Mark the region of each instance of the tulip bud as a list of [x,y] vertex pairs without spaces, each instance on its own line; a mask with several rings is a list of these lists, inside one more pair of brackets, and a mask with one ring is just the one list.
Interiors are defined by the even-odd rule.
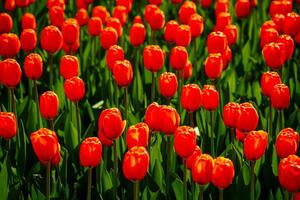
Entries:
[[190,26],[191,32],[191,36],[194,38],[201,36],[204,30],[204,22],[202,16],[198,15],[200,14],[194,13],[196,14],[191,15],[188,21],[188,25]]
[[88,22],[88,31],[89,35],[95,37],[95,36],[99,36],[102,30],[102,22],[100,18],[98,17],[91,17]]
[[0,35],[0,56],[2,56],[5,58],[11,58],[15,56],[19,53],[20,47],[20,42],[18,36],[12,33],[4,33]]
[[80,159],[80,165],[84,167],[96,167],[100,164],[102,156],[102,145],[100,141],[97,137],[90,137],[83,140],[83,141],[80,145],[79,153]]
[[80,26],[84,26],[88,24],[89,18],[88,13],[86,9],[81,8],[81,9],[78,10],[76,14],[76,17],[75,17],[78,22]]
[[175,42],[176,46],[182,46],[186,47],[190,44],[191,40],[191,30],[189,26],[190,25],[180,25],[177,29],[175,36]]
[[135,125],[129,127],[127,131],[126,138],[126,145],[129,150],[135,146],[141,146],[147,148],[148,144],[149,132],[149,128],[147,124],[142,122]]
[[137,181],[141,180],[146,176],[149,166],[149,155],[147,151],[144,147],[136,146],[127,151],[123,159],[123,168],[122,166],[124,176],[129,180],[133,181]]
[[92,17],[96,17],[100,18],[100,19],[103,24],[106,23],[106,22],[110,15],[106,8],[107,7],[101,6],[97,6],[93,7],[92,13]]
[[22,72],[20,66],[16,60],[12,59],[6,59],[2,61],[0,61],[0,82],[5,86],[10,88],[14,88],[20,83],[21,79]]
[[118,6],[114,7],[113,12],[113,17],[118,18],[120,22],[122,25],[123,26],[124,26],[126,22],[128,17],[126,7],[119,5],[121,6]]
[[30,53],[32,54],[27,55],[24,62],[24,68],[25,74],[28,79],[37,80],[42,76],[43,68],[43,61],[40,55],[35,53]]
[[156,10],[160,10],[159,9],[156,5],[152,4],[148,4],[147,6],[146,4],[144,11],[145,9],[144,13],[144,17],[146,22],[149,23],[150,23],[151,18],[153,18],[153,15]]
[[158,130],[162,132],[166,135],[170,135],[174,133],[178,126],[180,122],[180,117],[176,110],[176,109],[170,106],[164,106],[164,105],[159,107],[157,114],[160,118],[159,119],[158,126]]
[[79,40],[79,37],[80,27],[76,19],[72,18],[69,18],[62,24],[61,29],[63,37],[64,43],[70,46],[76,43],[77,40]]
[[170,72],[165,72],[161,74],[159,78],[159,87],[161,95],[168,99],[171,99],[175,94],[177,90],[178,86],[177,78],[175,74]]
[[253,131],[249,132],[244,140],[244,154],[247,160],[249,160],[254,161],[259,159],[264,155],[268,142],[268,134],[264,131]]
[[149,45],[145,47],[143,53],[143,58],[144,64],[146,69],[152,72],[156,72],[160,70],[163,66],[164,62],[164,55],[162,49],[157,45]]
[[281,109],[285,109],[289,107],[290,103],[290,92],[288,86],[287,86],[283,84],[276,84],[271,91],[270,96],[271,104],[273,108],[281,110]]
[[192,167],[192,180],[201,185],[205,185],[211,182],[212,177],[212,173],[214,166],[214,161],[212,157],[210,155],[206,154],[202,154],[196,158],[194,163]]
[[281,186],[285,189],[290,192],[298,191],[300,189],[300,185],[299,181],[300,177],[300,158],[296,155],[289,155],[288,157],[281,160],[278,167],[278,172],[279,182]]
[[291,2],[287,1],[271,1],[269,9],[270,16],[272,17],[276,14],[281,14],[286,15],[288,13],[292,12],[292,6]]
[[114,63],[113,72],[114,79],[118,85],[122,87],[126,87],[131,84],[131,83],[133,79],[133,70],[130,61],[126,60],[121,60],[123,61],[117,61]]
[[221,75],[223,69],[223,65],[222,56],[220,53],[212,53],[214,54],[209,54],[206,60],[205,61],[205,72],[208,78],[213,79],[213,80],[219,78]]
[[196,134],[195,130],[191,127],[187,126],[181,126],[177,128],[174,135],[174,145],[175,151],[181,158],[186,159],[193,154],[194,151],[196,147]]
[[167,42],[171,43],[169,42],[175,42],[175,40],[176,32],[179,26],[178,22],[174,20],[170,20],[166,25],[165,27],[164,34],[164,38]]
[[64,79],[68,79],[74,77],[74,76],[78,76],[78,70],[79,66],[77,57],[69,55],[65,55],[61,58],[60,63],[60,75],[63,76]]
[[113,45],[107,50],[106,57],[106,62],[110,71],[114,70],[113,69],[113,67],[116,61],[120,61],[124,60],[124,52],[122,48],[123,47],[121,47],[117,45]]
[[241,103],[240,106],[239,114],[236,126],[238,129],[244,132],[249,132],[256,129],[258,124],[259,117],[257,112],[256,110],[251,103]]
[[181,98],[181,104],[183,108],[189,112],[193,112],[199,109],[201,105],[202,101],[202,94],[201,90],[197,84],[189,84],[182,87]]
[[21,22],[22,26],[23,31],[25,29],[31,29],[36,30],[36,20],[34,15],[30,13],[27,13],[23,14]]
[[21,34],[20,37],[21,49],[24,51],[29,52],[33,51],[36,47],[37,42],[37,38],[35,30],[31,29],[24,29]]
[[287,47],[287,53],[286,58],[289,59],[291,58],[294,52],[294,42],[291,36],[284,34],[279,36],[278,37],[276,41],[279,43],[284,43]]
[[230,102],[224,106],[223,111],[223,121],[225,125],[226,126],[232,128],[236,128],[237,121],[239,116],[239,111],[240,107],[238,103]]
[[244,18],[248,16],[250,12],[251,4],[250,5],[250,0],[237,0],[235,4],[235,13],[238,19],[239,18]]
[[271,20],[275,25],[276,26],[272,28],[275,28],[278,32],[280,34],[282,34],[284,31],[283,30],[285,19],[285,15],[281,14],[275,14],[272,18],[272,20]]
[[[63,42],[63,38],[62,34],[58,28],[54,26],[51,25],[44,28],[41,33],[40,40],[42,48],[48,52],[48,53],[53,54],[61,49]],[[54,41],[56,42],[53,42]]]
[[16,118],[14,114],[9,112],[0,112],[0,137],[2,137],[7,140],[12,138],[16,135],[17,131],[17,125]]
[[194,2],[190,1],[185,1],[181,6],[178,13],[180,22],[183,24],[188,24],[188,19],[189,21],[190,16],[196,13],[196,6]]
[[111,27],[115,29],[117,33],[118,37],[119,38],[120,38],[123,32],[122,24],[120,23],[119,19],[114,17],[110,17],[106,22],[106,27]]
[[102,48],[107,49],[111,46],[117,44],[118,36],[117,32],[114,28],[110,27],[108,27],[104,28],[101,32],[101,34],[100,43]]
[[217,16],[220,14],[218,13],[225,12],[229,12],[229,1],[227,0],[220,0],[222,1],[218,1],[216,2],[215,11],[215,16]]
[[193,166],[197,160],[198,160],[202,153],[202,152],[199,146],[196,146],[196,147],[193,153],[191,153],[193,154],[189,156],[186,161],[187,169],[188,169],[192,170]]
[[208,35],[207,42],[206,41],[207,48],[209,53],[223,53],[226,49],[228,44],[226,36],[223,32],[217,31],[218,32],[213,32]]
[[44,92],[40,97],[40,112],[43,118],[50,120],[56,118],[58,114],[59,102],[58,96],[52,91],[46,91],[48,92]]
[[228,43],[228,45],[234,45],[236,43],[238,34],[237,29],[238,28],[234,25],[228,25],[224,28],[223,32],[226,36]]
[[278,31],[274,28],[264,28],[264,29],[262,28],[260,32],[260,45],[263,50],[264,46],[272,42],[275,42],[278,37]]
[[6,0],[4,6],[5,10],[8,11],[14,11],[16,6],[15,4],[15,0]]
[[126,9],[127,13],[129,13],[131,11],[133,2],[132,0],[116,0],[116,6],[124,6]]
[[223,31],[226,26],[231,24],[231,17],[230,13],[226,12],[222,12],[218,14],[216,20],[216,28],[215,26],[216,30],[218,30]]
[[157,31],[163,28],[165,23],[165,16],[163,11],[159,9],[154,11],[152,17],[150,19],[149,24],[151,28],[153,31]]
[[49,14],[50,24],[54,26],[61,27],[62,23],[63,25],[64,19],[64,12],[63,8],[62,8],[59,6],[54,6],[49,9]]
[[276,72],[264,72],[262,76],[261,77],[260,84],[261,82],[261,87],[262,91],[265,96],[270,97],[271,92],[273,88],[276,84],[280,84],[281,83],[281,79],[278,73]]
[[159,127],[158,115],[158,111],[160,107],[156,102],[154,102],[148,106],[146,110],[145,117],[145,122],[149,127],[152,130],[158,131]]
[[192,63],[188,60],[184,67],[183,72],[184,73],[179,73],[179,77],[183,77],[185,81],[186,80],[188,79],[192,76],[193,68]]
[[186,48],[182,46],[176,46],[172,49],[170,57],[170,61],[171,67],[175,69],[176,70],[183,70],[188,60],[188,54]]
[[135,23],[131,26],[130,31],[130,44],[135,47],[143,44],[146,36],[146,30],[143,24],[139,23]]
[[204,85],[203,89],[202,90],[202,104],[204,109],[207,110],[212,111],[217,109],[219,104],[219,94],[215,87],[216,86],[210,85]]
[[214,159],[214,167],[212,173],[212,182],[214,186],[220,189],[224,189],[228,187],[232,183],[234,176],[235,173],[234,166],[231,160],[223,157],[216,157],[218,158]]
[[286,128],[282,130],[281,130],[278,135],[275,143],[276,151],[277,155],[281,158],[285,158],[293,154],[297,154],[299,145],[299,134],[291,128]]
[[272,43],[266,44],[263,49],[262,53],[267,66],[274,70],[276,70],[281,69],[283,64],[284,64],[286,55],[285,54],[277,43]]
[[10,15],[6,13],[0,13],[0,25],[1,23],[0,30],[0,34],[5,33],[10,33],[12,29],[13,25],[13,23],[12,19]]
[[64,90],[66,95],[69,100],[73,102],[77,102],[84,98],[85,92],[85,85],[83,80],[76,76],[65,80],[64,86]]
[[134,23],[143,23],[143,22],[140,16],[138,15],[134,17],[133,22]]
[[291,12],[287,14],[285,18],[284,23],[283,30],[285,34],[292,36],[296,36],[299,31],[300,20],[300,16],[297,13]]

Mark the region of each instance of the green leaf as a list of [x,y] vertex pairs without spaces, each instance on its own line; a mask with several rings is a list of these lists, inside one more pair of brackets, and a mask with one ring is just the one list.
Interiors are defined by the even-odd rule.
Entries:
[[1,169],[0,170],[0,186],[1,184],[0,191],[0,199],[7,199],[9,190],[8,183],[8,174],[7,161],[7,157],[6,155],[4,162],[0,165]]
[[172,184],[172,186],[176,199],[182,199],[183,197],[183,183],[180,179],[176,178]]
[[247,163],[245,162],[242,168],[242,171],[244,183],[245,185],[249,185],[250,183],[250,169],[249,165],[245,164]]
[[273,149],[272,154],[272,169],[274,176],[278,176],[278,159],[276,151],[275,145],[272,145]]
[[165,194],[165,181],[162,180],[165,180],[164,171],[161,163],[157,160],[156,160],[154,168],[153,178],[156,183],[159,187],[161,192]]

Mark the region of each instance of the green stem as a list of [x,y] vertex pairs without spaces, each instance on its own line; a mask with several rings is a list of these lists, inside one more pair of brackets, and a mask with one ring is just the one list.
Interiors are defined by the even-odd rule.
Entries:
[[76,117],[77,125],[78,139],[78,144],[80,144],[81,138],[81,133],[80,120],[79,107],[78,102],[75,103],[76,107]]
[[50,72],[49,76],[50,82],[50,89],[53,90],[53,55],[51,54],[49,54],[49,58]]
[[269,106],[269,133],[271,137],[272,141],[273,140],[272,129],[272,106],[270,101]]
[[178,103],[178,112],[181,113],[181,101],[180,103],[182,88],[183,82],[183,78],[185,78],[181,75],[184,73],[184,70],[177,70],[177,77],[179,81],[178,84],[178,100],[179,98]]
[[223,200],[223,189],[219,189],[219,200]]
[[193,39],[193,43],[194,57],[194,61],[195,61],[194,65],[194,69],[198,70],[197,69],[197,63],[198,59],[196,57],[197,49],[196,42],[196,38]]
[[40,114],[39,101],[39,97],[37,85],[36,80],[33,80],[34,84],[35,92],[35,98],[37,110],[38,125],[38,127],[42,127],[41,123]]
[[152,78],[151,93],[151,104],[154,100],[155,96],[155,72],[152,72]]
[[280,119],[281,129],[283,129],[285,125],[284,124],[284,111],[283,110],[279,110],[280,115]]
[[[117,173],[118,163],[117,150],[116,141],[114,141],[113,145],[114,161],[114,174],[116,180],[117,178]],[[114,191],[114,199],[117,199],[117,191],[116,182],[113,187]]]
[[251,177],[250,182],[250,200],[254,200],[255,198],[255,192],[254,194],[255,190],[254,192],[255,178],[254,171],[255,161],[250,161],[250,179]]
[[192,127],[194,127],[194,123],[193,112],[189,112],[188,115],[189,113],[189,119],[191,128]]
[[234,128],[230,128],[231,144],[233,145],[235,140],[234,141],[235,137],[235,129]]
[[16,112],[15,103],[14,92],[14,88],[9,88],[10,93],[11,97],[11,110],[15,115],[15,117],[17,117]]
[[166,187],[167,199],[169,200],[170,198],[169,192],[170,184],[170,168],[171,162],[170,164],[171,160],[171,136],[167,136],[167,159],[166,174],[167,172],[166,181]]
[[50,128],[53,132],[54,130],[54,120],[52,119],[49,120],[50,126]]
[[115,104],[117,108],[118,106],[118,86],[116,82],[114,82],[114,90],[115,100]]
[[183,159],[184,169],[184,176],[183,180],[184,186],[184,195],[183,193],[184,197],[184,198],[182,199],[187,200],[187,170],[186,159]]
[[293,192],[289,192],[289,200],[293,200],[294,198],[294,193]]
[[211,130],[211,153],[213,157],[215,156],[214,143],[214,138],[213,123],[213,111],[210,111],[210,116]]
[[91,192],[92,178],[92,169],[91,166],[88,170],[88,181],[87,196],[87,200],[91,200]]
[[126,113],[125,117],[126,115],[126,120],[128,120],[128,87],[125,87],[124,90],[125,105],[125,115]]
[[46,200],[50,200],[50,178],[51,166],[51,162],[50,160],[47,164],[46,177]]
[[155,43],[155,31],[153,30],[151,30],[151,45]]
[[133,191],[134,195],[133,199],[136,200],[140,199],[139,198],[139,181],[134,181],[133,186]]
[[204,185],[199,185],[199,200],[204,200],[203,197],[204,190],[202,189],[204,189],[203,186]]

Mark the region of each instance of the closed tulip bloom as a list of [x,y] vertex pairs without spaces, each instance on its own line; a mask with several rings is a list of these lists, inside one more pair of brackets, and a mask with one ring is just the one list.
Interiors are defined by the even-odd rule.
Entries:
[[61,27],[62,23],[63,25],[64,19],[64,12],[63,8],[62,8],[59,6],[54,6],[49,9],[49,14],[50,24],[54,26]]
[[292,6],[291,2],[287,1],[279,1],[275,0],[277,1],[271,1],[269,9],[269,13],[272,18],[275,14],[282,14],[286,15],[288,13],[292,11]]
[[117,32],[114,28],[110,27],[108,27],[104,28],[101,32],[101,39],[100,37],[101,43],[101,47],[105,49],[107,49],[111,46],[117,44],[118,36]]
[[151,28],[153,31],[157,31],[163,28],[165,23],[165,16],[163,11],[159,9],[154,11],[152,17],[150,19],[149,24]]
[[[42,48],[48,52],[48,53],[53,54],[61,49],[63,42],[63,38],[62,34],[58,28],[54,26],[51,25],[44,28],[41,33],[40,40]],[[54,41],[56,42],[53,42]]]
[[222,31],[223,31],[226,26],[231,24],[231,17],[230,13],[226,12],[222,12],[218,14],[216,20],[216,29]]
[[220,77],[223,69],[223,65],[222,56],[220,53],[213,53],[209,54],[205,62],[205,72],[208,78],[212,79],[216,79]]
[[34,50],[36,46],[37,42],[37,38],[35,30],[31,29],[24,29],[21,34],[20,37],[21,48],[23,51],[30,52]]
[[37,131],[32,133],[31,132],[30,138],[33,148],[34,151],[39,161],[44,165],[45,165],[50,162],[54,159],[58,159],[56,157],[59,152],[59,145],[57,136],[55,132],[45,128],[42,128]]
[[182,87],[181,98],[181,104],[184,109],[189,112],[193,112],[199,109],[202,103],[202,94],[201,90],[197,84],[188,84]]
[[131,26],[130,31],[130,35],[129,33],[130,39],[129,37],[130,41],[130,44],[135,47],[143,44],[145,40],[146,34],[146,30],[144,25],[140,23],[135,23]]
[[158,6],[153,4],[149,4],[145,6],[144,13],[144,17],[146,22],[149,23],[150,23],[151,18],[153,18],[153,15],[156,10],[159,10]]
[[270,97],[271,92],[273,88],[276,84],[280,84],[281,83],[281,79],[278,73],[276,72],[264,72],[262,76],[261,77],[260,83],[262,91],[265,96]]
[[285,15],[281,14],[275,14],[272,18],[271,22],[272,21],[273,21],[275,25],[275,27],[274,27],[278,32],[278,33],[282,34],[284,32],[283,30],[285,19]]
[[133,22],[134,23],[143,23],[143,21],[141,17],[141,16],[138,15],[134,17]]
[[116,6],[123,6],[127,9],[126,10],[128,14],[130,12],[132,8],[133,0],[116,0]]
[[244,140],[244,154],[246,159],[252,161],[258,160],[259,159],[264,155],[268,142],[268,134],[264,131],[260,130],[262,131],[253,131],[249,132]]
[[42,76],[43,68],[43,61],[40,55],[35,53],[30,53],[32,54],[27,55],[24,62],[24,68],[25,74],[27,78],[33,80],[37,80]]
[[271,42],[273,43],[266,44],[263,49],[262,53],[267,66],[274,70],[276,70],[281,69],[283,64],[284,64],[286,55],[285,54],[277,43]]
[[181,6],[179,10],[179,14],[178,12],[180,22],[183,24],[188,24],[188,21],[191,15],[196,13],[196,6],[194,2],[190,1],[185,1]]
[[229,1],[227,0],[220,0],[216,2],[215,9],[215,16],[218,16],[219,13],[224,12],[229,12]]
[[95,36],[99,36],[102,30],[102,22],[100,18],[98,17],[91,17],[88,22],[88,31],[89,35],[95,37]]
[[243,143],[245,139],[247,134],[246,134],[238,129],[235,129],[235,136],[236,140],[242,142]]
[[285,109],[289,107],[290,103],[290,92],[288,86],[287,86],[283,84],[276,84],[271,91],[270,96],[271,104],[273,108],[281,110],[281,109]]
[[78,10],[76,14],[76,17],[75,17],[78,22],[80,26],[84,26],[88,24],[89,18],[87,10],[83,8],[82,8]]
[[189,156],[186,161],[187,169],[193,170],[192,169],[192,168],[195,163],[202,153],[202,152],[199,146],[196,146],[196,147],[193,153],[191,153],[193,154]]
[[4,33],[8,33],[11,32],[13,26],[13,22],[11,16],[9,14],[5,13],[0,13],[0,25],[1,23],[0,30],[0,34]]
[[210,85],[204,85],[203,89],[202,90],[202,104],[204,109],[207,110],[212,111],[217,109],[219,104],[219,94],[215,87],[216,86]]
[[228,25],[224,28],[223,32],[226,36],[228,43],[228,45],[234,45],[236,43],[238,34],[237,29],[238,28],[234,25]]
[[139,146],[135,146],[127,151],[123,159],[123,165],[122,167],[125,178],[132,181],[138,181],[144,179],[147,173],[149,166],[149,155],[147,151],[144,147]]
[[283,30],[285,34],[292,36],[296,36],[299,31],[300,20],[300,16],[297,13],[291,12],[292,13],[288,13],[285,18],[284,23]]
[[294,42],[291,36],[284,34],[283,34],[279,36],[278,37],[276,41],[279,43],[284,43],[287,47],[287,53],[286,58],[289,59],[293,56],[295,46],[294,48]]
[[85,0],[76,0],[76,5],[77,9],[82,9],[82,8],[87,10],[88,8],[88,4],[85,3]]
[[184,76],[183,77],[185,81],[186,80],[188,79],[192,76],[193,68],[192,63],[188,60],[185,66],[184,67],[183,73],[184,74],[180,73],[180,77]]
[[186,47],[190,44],[191,40],[191,30],[189,26],[190,25],[180,25],[177,29],[175,36],[175,42],[176,46],[182,46]]
[[74,44],[70,45],[67,45],[67,44],[63,42],[62,48],[65,53],[68,54],[72,54],[78,51],[79,47],[79,40],[80,39],[76,40]]
[[266,29],[261,29],[260,34],[260,45],[263,50],[264,46],[272,42],[276,42],[277,39],[279,35],[277,30],[274,28],[264,28]]
[[191,32],[191,36],[194,38],[201,36],[204,30],[204,22],[203,17],[196,13],[192,15],[191,15],[188,21],[188,25],[190,26]]
[[19,53],[20,47],[21,45],[18,36],[12,33],[4,33],[0,35],[0,55],[4,57],[5,58],[11,58],[15,56]]
[[20,83],[21,79],[22,72],[20,66],[16,60],[12,59],[6,59],[2,61],[0,61],[0,82],[5,86],[10,88],[14,88]]
[[65,9],[65,1],[63,0],[47,0],[47,8],[49,9],[54,6],[58,6],[62,8],[64,11]]
[[146,69],[152,72],[156,72],[160,70],[163,66],[164,62],[164,54],[161,48],[157,45],[149,45],[145,47],[143,51],[143,59],[144,65]]
[[66,43],[68,45],[73,45],[79,38],[80,27],[76,19],[72,18],[69,18],[62,24],[61,29],[63,37],[64,43]]
[[172,68],[176,70],[183,70],[188,60],[188,54],[186,48],[182,46],[176,46],[172,49],[170,57],[170,63]]
[[59,102],[58,96],[52,91],[46,91],[48,92],[44,92],[40,97],[40,112],[42,117],[48,120],[50,120],[56,118],[58,114]]
[[286,128],[282,130],[281,130],[278,135],[275,143],[276,151],[277,155],[281,158],[285,158],[293,154],[297,154],[299,145],[299,134],[291,128]]
[[209,53],[223,53],[226,49],[228,44],[226,36],[223,32],[217,31],[218,32],[213,32],[209,34],[206,42],[207,48]]
[[109,70],[113,71],[113,67],[116,61],[120,61],[124,60],[124,52],[122,48],[123,47],[121,47],[117,45],[113,45],[107,50],[106,57],[106,62],[108,66]]
[[178,4],[182,2],[182,0],[171,0],[171,3],[174,4]]
[[160,106],[159,107],[158,103],[154,102],[150,104],[147,108],[145,114],[145,122],[151,130],[158,131],[159,127],[158,113]]
[[92,13],[92,17],[96,17],[100,18],[100,19],[102,23],[106,23],[106,22],[110,15],[106,8],[107,7],[101,6],[97,6],[93,7]]
[[63,76],[64,79],[68,79],[74,77],[74,76],[78,76],[79,70],[79,65],[77,57],[69,55],[64,55],[60,60],[60,75]]
[[256,129],[258,124],[259,117],[257,112],[256,110],[251,103],[245,102],[247,103],[244,103],[240,104],[240,107],[239,114],[236,126],[238,129],[244,132],[249,132]]
[[166,25],[165,27],[164,34],[164,38],[167,42],[172,43],[170,42],[175,42],[175,38],[177,29],[179,26],[178,22],[174,20],[170,20]]
[[106,146],[111,146],[113,144],[113,140],[108,139],[103,133],[102,131],[98,130],[98,137],[102,144]]
[[280,32],[276,29],[278,28],[276,24],[273,20],[268,20],[264,22],[261,26],[260,30],[260,34],[266,30],[270,28],[275,29],[277,32],[278,33]]
[[84,167],[96,167],[100,164],[102,156],[102,145],[98,137],[89,137],[85,139],[84,139],[80,145],[79,153],[80,161],[80,165]]
[[21,22],[22,27],[23,31],[25,29],[31,29],[35,30],[36,28],[36,21],[35,16],[31,13],[27,13],[23,14]]
[[193,154],[194,151],[196,147],[196,134],[195,130],[191,127],[187,126],[181,126],[177,128],[174,134],[174,145],[175,151],[181,158],[186,159]]
[[126,87],[131,84],[131,83],[133,79],[133,71],[132,66],[130,62],[131,61],[125,60],[121,60],[123,61],[115,61],[112,73],[113,72],[114,79],[118,85],[122,87]]
[[101,112],[101,113],[98,120],[98,130],[102,132],[105,137],[110,140],[116,140],[123,132],[126,126],[126,121],[122,119],[121,112],[116,108],[110,108],[112,109],[107,109]]
[[164,105],[159,107],[158,112],[159,119],[158,124],[158,130],[162,132],[166,135],[172,135],[175,131],[179,125],[180,121],[180,117],[177,111],[173,107]]
[[147,124],[142,122],[135,125],[129,127],[127,131],[126,138],[126,145],[128,149],[130,149],[135,146],[141,146],[147,148],[148,144],[149,132],[149,128]]
[[214,167],[214,161],[212,157],[210,155],[206,154],[202,154],[196,158],[194,163],[192,167],[192,177],[193,181],[201,185],[205,185],[211,182],[213,169]]
[[0,137],[1,137],[7,140],[10,139],[16,135],[17,131],[17,125],[16,118],[14,114],[15,113],[5,112],[0,112]]
[[83,80],[76,76],[65,80],[64,87],[65,94],[69,100],[73,102],[77,102],[83,99],[85,94],[85,85]]
[[248,16],[250,12],[251,7],[250,0],[237,0],[235,4],[235,13],[238,19],[239,18],[244,18]]
[[289,155],[288,157],[281,160],[278,167],[278,172],[279,182],[281,186],[285,189],[290,192],[294,192],[300,189],[300,185],[299,181],[300,177],[300,158],[296,155]]
[[113,17],[118,18],[120,22],[122,25],[123,26],[124,26],[126,22],[128,17],[126,7],[119,5],[121,6],[118,6],[114,7],[113,12]]
[[200,3],[201,7],[206,8],[206,9],[210,7],[212,4],[213,0],[200,0]]
[[160,6],[162,4],[162,0],[149,0],[147,1],[151,4],[154,4],[158,6]]
[[119,19],[114,17],[110,17],[106,22],[106,27],[110,27],[114,28],[117,32],[118,36],[118,38],[122,35],[123,31],[123,29],[122,25],[119,20]]
[[177,78],[175,74],[170,72],[165,72],[161,74],[159,78],[159,88],[161,95],[168,99],[172,98],[175,94],[177,90],[178,86],[178,83]]
[[230,102],[224,106],[223,111],[223,121],[225,125],[226,126],[232,128],[236,128],[237,126],[237,122],[239,115],[239,111],[240,107],[238,103],[232,102]]
[[216,157],[218,158],[214,159],[214,167],[212,173],[212,178],[211,183],[212,181],[213,185],[219,189],[224,189],[228,187],[229,187],[233,180],[235,172],[234,167],[234,166],[231,160],[223,157]]
[[16,6],[19,7],[24,8],[28,6],[29,4],[29,0],[15,0]]
[[7,11],[14,11],[16,7],[15,2],[15,0],[6,0],[4,5],[4,9]]

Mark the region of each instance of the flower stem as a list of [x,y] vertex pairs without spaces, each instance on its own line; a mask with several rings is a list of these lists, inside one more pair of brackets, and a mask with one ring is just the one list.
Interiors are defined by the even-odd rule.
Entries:
[[151,104],[154,100],[155,96],[155,74],[156,73],[152,72],[152,78],[151,93]]
[[196,38],[194,38],[193,41],[193,46],[194,54],[194,58],[195,64],[194,62],[194,67],[197,71],[197,60],[199,59],[196,59],[197,48],[196,43]]
[[219,189],[219,200],[223,200],[223,189]]
[[193,112],[189,112],[188,115],[189,113],[190,126],[193,127],[194,127],[194,123]]
[[50,89],[53,90],[53,55],[51,54],[49,54],[49,58],[50,72],[49,77],[50,85]]
[[50,160],[47,164],[46,177],[46,200],[50,200],[50,178],[51,166],[51,162]]
[[92,178],[92,169],[91,166],[88,170],[88,181],[87,196],[87,200],[91,200],[91,192]]
[[270,101],[269,106],[269,133],[271,137],[272,141],[273,140],[272,129],[272,106]]
[[11,97],[11,110],[15,115],[17,118],[16,113],[15,103],[14,92],[14,88],[9,88],[10,93]]
[[37,110],[38,125],[38,127],[42,127],[41,123],[40,114],[39,101],[39,97],[37,85],[36,80],[32,81],[34,82],[34,86],[35,90],[34,89],[35,93],[35,98]]
[[118,86],[116,82],[114,84],[114,90],[115,100],[115,104],[117,108],[118,106]]
[[126,115],[126,120],[128,120],[128,87],[125,87],[124,90],[125,105],[125,115],[126,113],[125,117]]
[[183,180],[184,186],[184,195],[183,193],[184,197],[184,198],[182,199],[187,200],[187,170],[186,159],[183,159],[184,169],[184,176]]
[[213,113],[214,112],[210,111],[210,116],[211,130],[211,153],[213,157],[215,156],[214,143],[214,139],[213,124]]
[[166,187],[167,199],[169,200],[170,198],[169,192],[170,184],[170,168],[171,162],[170,164],[171,160],[171,136],[167,136],[167,161],[166,172],[167,176],[166,177]]
[[54,120],[52,119],[49,120],[50,126],[50,128],[53,132],[54,130]]
[[[117,150],[116,141],[114,141],[113,145],[114,161],[114,174],[116,180],[117,178],[117,173],[118,163]],[[117,189],[116,184],[118,183],[115,183],[113,187],[114,191],[114,199],[117,199]]]
[[250,182],[250,200],[254,200],[255,196],[254,186],[255,184],[255,180],[254,171],[255,161],[250,161],[250,179],[251,177]]
[[79,107],[78,102],[75,103],[76,107],[76,115],[77,125],[78,139],[78,144],[80,144],[81,138],[81,133],[80,120],[79,111]]
[[204,194],[203,190],[203,188],[204,190],[203,185],[199,185],[199,200],[203,200],[203,192]]
[[134,197],[133,198],[134,200],[138,200],[139,198],[139,181],[134,181],[133,186]]

